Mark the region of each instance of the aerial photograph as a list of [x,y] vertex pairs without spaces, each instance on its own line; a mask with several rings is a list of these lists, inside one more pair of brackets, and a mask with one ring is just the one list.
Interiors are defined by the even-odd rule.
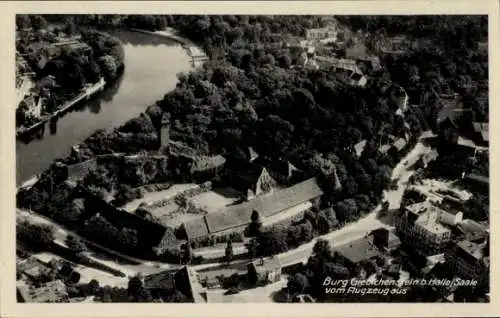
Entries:
[[490,303],[488,15],[207,15],[17,14],[15,20],[16,238],[16,294],[18,303],[374,303]]

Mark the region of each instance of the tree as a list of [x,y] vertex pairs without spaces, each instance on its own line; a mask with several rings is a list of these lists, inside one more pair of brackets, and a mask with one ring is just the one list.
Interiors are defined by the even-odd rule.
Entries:
[[100,288],[99,280],[98,282],[96,279],[92,279],[88,284],[87,289],[88,287],[88,294],[92,295],[96,295],[98,292]]
[[118,186],[117,191],[115,194],[114,198],[115,202],[114,203],[118,206],[122,206],[128,202],[132,201],[135,197],[135,192],[133,188],[130,185],[121,183]]
[[138,235],[137,230],[133,229],[126,228],[122,228],[117,237],[118,243],[122,245],[125,250],[131,250],[135,249],[138,245]]
[[70,36],[75,34],[76,32],[76,26],[73,20],[71,19],[69,19],[66,23],[64,28],[64,32],[68,35]]
[[228,240],[227,245],[225,251],[225,259],[228,263],[229,262],[233,259],[233,249],[231,240]]
[[355,220],[358,216],[359,211],[355,200],[353,199],[346,199],[346,200],[338,202],[336,208],[337,213],[339,218],[343,221],[345,222],[349,222]]
[[29,16],[24,14],[17,14],[16,17],[16,27],[21,30],[23,29],[30,28],[31,26],[31,20]]
[[297,294],[295,293],[303,294],[305,290],[309,287],[309,282],[307,277],[303,274],[299,272],[294,275],[288,280],[287,287],[289,291],[290,294]]
[[191,245],[188,241],[187,243],[183,244],[182,251],[183,249],[182,258],[182,262],[185,264],[190,264],[193,256]]
[[138,295],[140,291],[143,287],[143,283],[140,277],[138,276],[134,276],[129,280],[128,285],[127,293],[130,295],[135,296],[133,295]]
[[259,234],[262,228],[262,223],[260,215],[256,210],[254,210],[251,215],[251,222],[249,225],[249,236],[255,236]]
[[318,257],[329,259],[331,258],[331,249],[330,244],[327,240],[323,239],[318,239],[313,248],[313,254]]
[[28,245],[36,249],[40,249],[50,247],[53,242],[54,238],[54,231],[53,227],[45,224],[32,224],[27,221],[23,221],[19,223],[16,229],[17,231],[16,235],[19,240],[31,245]]
[[317,229],[319,234],[322,235],[327,234],[330,230],[330,223],[327,217],[323,211],[322,211],[318,213],[317,222]]
[[84,242],[78,238],[73,236],[74,235],[68,235],[65,242],[68,247],[74,252],[78,254],[79,253],[86,251],[86,246]]
[[117,75],[118,67],[116,59],[113,56],[109,55],[103,55],[105,56],[101,56],[98,60],[102,73],[106,78],[115,78]]
[[248,257],[252,259],[257,257],[258,253],[258,243],[256,239],[254,237],[253,240],[252,238],[248,244],[247,242]]
[[40,15],[32,15],[31,18],[31,24],[34,30],[39,30],[46,29],[48,24],[44,17]]

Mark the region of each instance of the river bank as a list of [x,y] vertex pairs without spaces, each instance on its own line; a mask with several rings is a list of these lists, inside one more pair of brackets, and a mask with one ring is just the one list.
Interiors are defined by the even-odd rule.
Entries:
[[91,99],[82,101],[69,110],[64,116],[60,116],[51,121],[50,134],[45,124],[32,134],[26,134],[16,142],[16,182],[18,186],[25,181],[47,169],[54,160],[68,155],[71,148],[74,144],[80,143],[97,130],[121,125],[128,120],[137,116],[144,111],[146,107],[163,98],[166,93],[175,88],[177,81],[177,74],[191,70],[192,66],[190,57],[182,46],[176,42],[165,38],[159,44],[154,36],[123,30],[108,32],[122,42],[124,49],[124,63],[126,67],[120,77],[115,81],[108,83],[102,92]]
[[19,137],[27,133],[29,133],[40,126],[44,124],[48,121],[63,114],[74,107],[80,102],[85,99],[88,99],[104,89],[105,84],[106,86],[106,81],[101,77],[99,81],[86,87],[82,88],[82,92],[70,100],[61,105],[56,108],[57,110],[51,114],[45,115],[47,116],[42,116],[38,122],[28,127],[21,127],[16,130],[16,136]]

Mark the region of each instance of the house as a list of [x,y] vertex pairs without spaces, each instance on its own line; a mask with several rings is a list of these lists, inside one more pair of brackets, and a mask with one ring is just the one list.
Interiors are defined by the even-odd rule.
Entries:
[[253,162],[248,162],[240,159],[230,158],[227,161],[224,167],[223,178],[224,181],[233,188],[241,192],[247,201],[248,200],[265,193],[270,192],[276,185],[276,181],[271,176],[266,168]]
[[328,40],[333,42],[335,41],[337,37],[338,31],[333,25],[330,25],[330,26],[322,28],[308,29],[306,31],[306,40],[311,41],[315,41]]
[[416,203],[406,207],[401,215],[396,221],[396,228],[402,241],[420,251],[426,255],[433,255],[440,254],[447,246],[451,239],[451,230],[439,222],[440,209],[427,201]]
[[363,74],[355,72],[351,75],[350,80],[351,80],[350,85],[361,87],[365,87],[367,83],[367,78]]
[[489,177],[487,176],[475,173],[466,173],[464,172],[462,176],[462,181],[472,186],[474,186],[481,190],[485,190],[488,191],[489,189]]
[[182,227],[188,240],[207,238],[210,235],[216,235],[220,233],[243,231],[250,222],[252,212],[257,211],[262,218],[270,217],[279,213],[298,206],[304,203],[312,201],[318,201],[323,194],[322,190],[314,177],[287,188],[261,195],[240,204],[233,205],[197,218],[195,218],[183,223]]
[[144,288],[150,291],[153,297],[161,297],[163,293],[168,293],[176,290],[180,292],[189,299],[190,302],[199,303],[206,302],[205,295],[206,291],[198,281],[197,274],[190,266],[185,266],[180,269],[168,270],[153,274],[150,274],[142,278]]
[[66,286],[61,280],[56,280],[44,284],[41,286],[36,288],[23,284],[18,284],[17,289],[17,296],[19,302],[30,303],[64,303],[69,302],[69,298]]
[[479,282],[479,284],[483,283],[489,275],[489,248],[488,241],[487,239],[482,243],[475,243],[465,240],[458,242],[449,253],[445,254],[446,260],[454,273],[461,278],[475,280]]
[[383,251],[389,253],[399,248],[401,244],[401,241],[397,235],[388,229],[382,228],[371,231],[371,236],[373,240],[373,244],[378,248]]
[[20,102],[19,107],[25,108],[25,115],[31,117],[38,118],[42,115],[43,99],[43,98],[38,95],[34,94],[29,94]]
[[21,273],[21,277],[30,281],[34,283],[46,280],[50,277],[55,273],[53,268],[48,264],[42,261],[36,257],[32,256],[22,261],[17,264],[17,271]]
[[483,241],[488,235],[487,231],[487,227],[481,224],[470,219],[466,219],[457,224],[457,230],[465,236],[466,240],[473,242],[479,241]]
[[251,262],[247,265],[248,275],[249,278],[252,282],[252,278],[256,278],[255,283],[268,284],[274,283],[280,281],[282,276],[281,269],[281,264],[277,256],[265,259],[263,258]]
[[363,151],[367,144],[367,140],[366,139],[359,142],[354,145],[354,151],[355,153],[358,158],[361,157]]
[[303,172],[290,162],[285,160],[276,160],[272,161],[268,160],[264,160],[260,158],[253,162],[266,168],[272,178],[277,182],[282,185],[289,185],[302,180]]
[[396,140],[389,149],[388,151],[389,155],[393,157],[393,158],[397,158],[401,155],[402,151],[406,148],[407,144],[408,144],[406,139],[404,138],[400,138]]
[[461,222],[463,218],[463,214],[462,212],[455,209],[447,209],[447,210],[436,208],[438,207],[432,206],[438,210],[438,221],[444,224],[452,226],[456,226]]
[[371,239],[365,237],[340,246],[334,250],[340,255],[340,256],[348,267],[353,267],[359,264],[364,261],[370,260],[381,257],[381,254],[377,247],[374,244]]

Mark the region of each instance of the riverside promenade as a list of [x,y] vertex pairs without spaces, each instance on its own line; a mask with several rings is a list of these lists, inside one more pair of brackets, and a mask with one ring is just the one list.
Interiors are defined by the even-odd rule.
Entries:
[[35,129],[40,126],[44,124],[51,119],[61,115],[70,109],[75,106],[81,101],[89,98],[93,95],[103,90],[106,83],[102,76],[98,82],[87,86],[83,88],[81,93],[72,99],[66,102],[55,111],[54,113],[41,117],[38,122],[28,127],[21,127],[16,130],[16,134],[18,137]]

